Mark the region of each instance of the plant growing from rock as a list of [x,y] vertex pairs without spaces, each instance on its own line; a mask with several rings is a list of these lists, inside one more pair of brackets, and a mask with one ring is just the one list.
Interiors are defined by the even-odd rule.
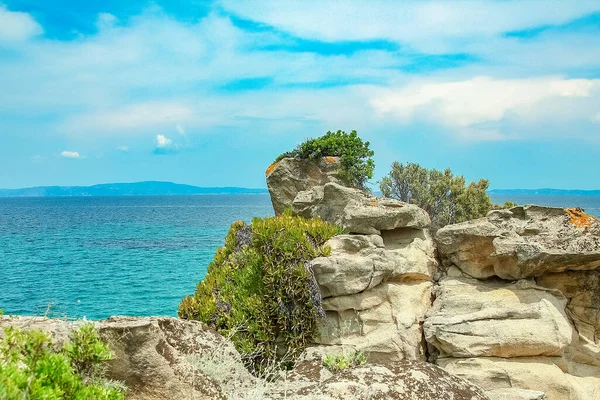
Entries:
[[325,135],[314,139],[309,139],[300,144],[292,151],[281,154],[275,161],[278,161],[285,157],[289,157],[305,159],[318,159],[324,157],[339,157],[341,166],[339,173],[340,180],[347,186],[365,190],[367,181],[372,178],[375,165],[373,159],[374,152],[369,147],[370,143],[367,141],[363,142],[354,129],[349,133],[339,130],[335,132],[328,131]]
[[199,283],[193,296],[186,296],[180,304],[178,313],[181,318],[202,321],[213,327],[220,333],[231,338],[247,367],[259,375],[285,352],[294,358],[303,351],[309,341],[317,334],[319,317],[324,315],[318,286],[309,265],[311,259],[329,254],[330,249],[323,245],[330,238],[342,232],[341,228],[326,223],[319,219],[307,219],[292,216],[289,211],[278,216],[261,219],[256,217],[248,227],[242,222],[234,222],[225,240],[225,246],[218,249],[203,281]]
[[485,216],[492,209],[513,207],[517,204],[508,202],[503,206],[493,205],[487,191],[490,182],[484,179],[467,184],[464,176],[456,176],[448,169],[441,171],[434,169],[427,169],[415,163],[409,163],[405,164],[394,162],[390,173],[379,181],[381,191],[384,196],[415,204],[422,208],[429,213],[432,223],[432,228],[436,229],[446,225],[465,221]]
[[[92,325],[85,325],[73,333],[74,341],[66,343],[63,349],[56,349],[48,335],[38,330],[24,331],[13,327],[5,329],[5,337],[0,343],[0,398],[9,400],[26,399],[62,399],[66,400],[77,399],[124,400],[124,389],[103,378],[101,364],[112,357],[108,347],[99,338]],[[81,370],[79,366],[86,366]],[[86,337],[85,341],[80,339]]]
[[349,352],[344,352],[340,354],[327,354],[323,360],[323,365],[332,372],[338,372],[346,369],[352,367],[363,365],[367,362],[364,352],[360,351],[353,351]]

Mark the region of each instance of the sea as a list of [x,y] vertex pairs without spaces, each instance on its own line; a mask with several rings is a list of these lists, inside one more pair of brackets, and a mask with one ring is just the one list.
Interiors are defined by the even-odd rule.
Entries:
[[[217,248],[221,246],[231,224],[239,220],[250,222],[252,218],[274,215],[268,194],[239,195],[87,197],[0,198],[0,307],[6,314],[29,315],[45,315],[49,317],[103,319],[113,315],[147,316],[152,315],[176,316],[178,304],[185,295],[193,293],[197,283],[202,280]],[[498,204],[508,200],[519,203],[583,208],[589,213],[600,217],[600,196],[496,196],[491,199]]]

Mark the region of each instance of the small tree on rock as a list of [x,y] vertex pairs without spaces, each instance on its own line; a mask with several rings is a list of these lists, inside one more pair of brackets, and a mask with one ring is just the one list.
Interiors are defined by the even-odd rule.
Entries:
[[487,192],[489,181],[484,179],[466,184],[464,176],[455,176],[449,168],[442,172],[435,169],[429,170],[415,163],[409,163],[405,164],[394,162],[390,173],[379,182],[381,191],[384,196],[418,205],[429,213],[432,221],[432,228],[437,229],[446,225],[482,217],[494,208],[501,208],[515,205],[507,203],[503,206],[494,206]]
[[339,157],[341,166],[339,173],[340,180],[347,186],[364,190],[367,190],[366,184],[368,180],[372,178],[375,165],[373,159],[374,152],[369,147],[370,143],[367,141],[363,142],[354,129],[349,133],[339,130],[336,132],[328,132],[323,136],[313,139],[308,139],[297,146],[294,150],[281,154],[276,161],[289,157],[304,159],[318,159],[322,157]]

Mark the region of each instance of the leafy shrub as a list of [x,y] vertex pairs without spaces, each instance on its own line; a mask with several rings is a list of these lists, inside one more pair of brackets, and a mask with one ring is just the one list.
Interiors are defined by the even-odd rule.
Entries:
[[504,206],[493,205],[487,191],[490,181],[482,179],[477,182],[472,182],[467,185],[464,176],[454,176],[449,168],[443,172],[433,169],[429,170],[413,163],[402,164],[394,161],[390,173],[380,181],[380,189],[383,195],[415,204],[422,208],[430,214],[433,229],[451,224],[485,216],[492,208],[509,208],[516,204],[507,202]]
[[[78,373],[77,366],[83,360],[91,366],[86,371],[100,371],[99,365],[112,357],[108,348],[98,337],[92,325],[86,325],[74,333],[74,341],[66,344],[62,350],[55,349],[48,335],[38,330],[24,331],[14,327],[5,328],[5,337],[0,343],[0,398],[12,400],[23,399],[75,399],[120,400],[124,399],[124,390],[113,385],[98,374]],[[83,335],[93,339],[78,340]],[[73,356],[76,354],[85,354],[85,356]]]
[[358,366],[366,364],[366,358],[365,354],[361,351],[355,351],[348,353],[344,353],[336,355],[332,355],[330,354],[326,355],[323,361],[323,365],[332,372],[338,372],[353,366]]
[[309,139],[297,146],[293,151],[282,154],[275,160],[278,161],[285,157],[289,157],[305,159],[318,159],[322,157],[340,157],[340,163],[341,165],[339,173],[340,180],[347,186],[362,189],[366,189],[366,184],[368,180],[372,178],[375,165],[372,157],[374,153],[369,147],[369,142],[363,142],[354,130],[349,133],[339,130],[335,132],[328,131],[325,135],[314,139]]
[[260,375],[283,351],[293,358],[300,353],[317,333],[318,317],[324,315],[321,304],[320,293],[308,261],[316,257],[327,255],[330,249],[323,246],[326,240],[337,234],[341,233],[341,229],[317,219],[306,219],[292,216],[289,211],[278,216],[263,219],[255,218],[248,228],[242,221],[233,224],[225,240],[225,246],[218,249],[204,280],[199,283],[193,296],[186,296],[180,304],[178,313],[181,318],[204,321],[225,336],[230,337],[249,369]]

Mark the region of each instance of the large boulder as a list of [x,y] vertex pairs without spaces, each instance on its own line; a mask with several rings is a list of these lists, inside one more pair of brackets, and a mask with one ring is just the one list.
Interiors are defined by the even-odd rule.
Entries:
[[443,279],[435,293],[435,301],[425,320],[424,326],[425,338],[439,353],[439,357],[516,357],[539,356],[560,356],[572,340],[572,328],[565,313],[566,299],[559,291],[540,287],[525,280],[514,283],[495,281],[480,281],[457,276]]
[[266,171],[266,181],[275,213],[280,214],[287,208],[292,206],[292,203],[298,192],[310,189],[314,186],[318,186],[330,182],[339,182],[338,173],[340,166],[339,157],[325,157],[318,160],[311,160],[292,158],[285,158],[272,164]]
[[564,366],[561,359],[556,357],[523,357],[511,358],[481,357],[479,358],[464,358],[460,359],[450,358],[438,360],[438,364],[451,374],[467,379],[483,389],[492,400],[521,400],[536,400],[540,399],[549,400],[595,400],[600,399],[600,380],[597,375],[591,375],[580,377],[572,375],[564,371]]
[[570,270],[592,270],[600,267],[600,221],[584,213],[579,209],[568,209],[533,206],[525,206],[504,210],[491,211],[486,217],[441,228],[435,237],[442,262],[446,267],[454,265],[470,276],[477,278],[488,278],[494,276],[513,280],[538,276],[546,273]]
[[[219,335],[205,327],[202,323],[166,317],[113,317],[103,321],[95,321],[94,324],[102,339],[107,342],[115,358],[108,363],[107,377],[125,384],[128,389],[127,398],[135,400],[164,400],[189,398],[210,400],[217,399],[226,399],[226,386],[221,385],[218,380],[224,372],[229,375],[230,384],[238,389],[253,386],[253,378],[243,367],[239,355],[232,344]],[[70,321],[32,317],[0,317],[0,327],[15,326],[25,329],[39,329],[49,333],[57,345],[66,342],[71,331],[81,325],[84,321]]]
[[427,213],[417,206],[392,199],[375,197],[356,189],[345,187],[335,183],[328,183],[322,186],[316,186],[298,193],[292,204],[294,213],[308,218],[319,217],[326,221],[343,227],[348,233],[365,234],[379,234],[383,231],[393,230],[399,228],[409,228],[424,229],[430,225],[430,219]]
[[[305,383],[297,386],[292,382],[288,384],[288,390],[284,391],[278,390],[278,395],[270,398],[305,400],[361,400],[365,399],[414,400],[485,400],[489,399],[481,389],[465,380],[449,374],[442,369],[428,363],[403,361],[398,363],[382,365],[367,365],[349,369],[333,375],[329,374],[327,378],[312,384]],[[317,378],[323,375],[316,371],[308,375]],[[315,366],[316,370],[320,368]]]
[[315,338],[313,351],[319,351],[323,354],[341,352],[351,349],[363,351],[371,361],[388,362],[403,360],[424,360],[426,353],[423,340],[422,329],[425,314],[431,305],[431,291],[433,274],[437,265],[433,243],[427,231],[409,228],[401,228],[391,231],[383,231],[381,235],[339,235],[325,243],[332,249],[329,256],[314,259],[311,264],[323,298],[323,308],[326,312],[326,318],[321,324],[319,337]]

